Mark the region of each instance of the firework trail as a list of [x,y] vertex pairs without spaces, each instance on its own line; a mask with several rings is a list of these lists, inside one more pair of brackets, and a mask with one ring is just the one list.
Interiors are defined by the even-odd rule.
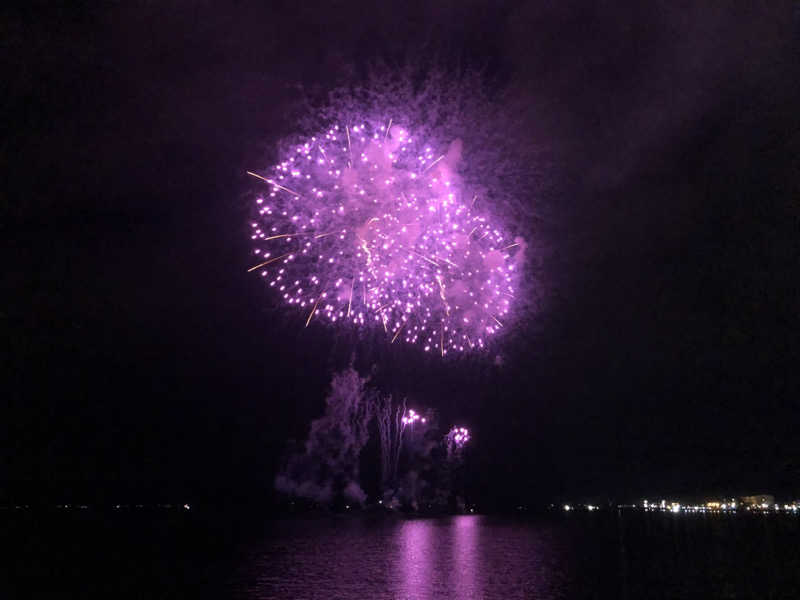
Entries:
[[440,355],[483,349],[505,327],[519,283],[519,264],[525,245],[475,209],[475,195],[466,193],[456,170],[461,156],[461,141],[454,140],[445,151],[421,140],[403,126],[386,123],[364,122],[333,127],[294,146],[269,173],[247,172],[267,186],[256,200],[257,217],[250,225],[256,263],[249,271],[257,271],[285,303],[302,311],[306,327],[316,319],[343,326],[378,329],[390,343],[404,341]]
[[377,398],[375,410],[381,445],[381,464],[382,486],[384,490],[393,485],[396,479],[403,442],[404,433],[408,427],[413,427],[416,423],[427,424],[427,419],[412,409],[407,409],[405,400],[394,407],[391,395]]

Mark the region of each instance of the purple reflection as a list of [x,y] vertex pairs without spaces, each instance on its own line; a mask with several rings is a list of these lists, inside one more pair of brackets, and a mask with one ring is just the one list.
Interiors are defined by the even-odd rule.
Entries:
[[432,588],[434,579],[431,543],[432,523],[426,520],[408,521],[401,526],[400,537],[400,566],[401,579],[399,583],[399,598],[425,599],[432,597]]
[[[257,600],[293,600],[300,597],[309,600],[351,600],[390,598],[400,600],[461,600],[529,598],[548,600],[569,597],[617,597],[612,593],[594,593],[595,586],[609,568],[615,568],[600,553],[589,562],[581,545],[586,533],[582,530],[567,530],[559,523],[470,516],[407,520],[399,517],[377,521],[355,519],[343,521],[295,520],[278,523],[263,546],[254,549],[254,557],[238,576],[237,586],[243,596]],[[612,574],[608,584],[617,585]],[[592,568],[587,574],[582,569],[587,565]]]
[[452,597],[468,599],[480,597],[476,579],[478,575],[477,571],[480,567],[478,554],[479,550],[478,538],[479,534],[479,516],[459,516],[454,518],[452,522],[453,540],[453,566],[451,572],[451,587],[453,592]]

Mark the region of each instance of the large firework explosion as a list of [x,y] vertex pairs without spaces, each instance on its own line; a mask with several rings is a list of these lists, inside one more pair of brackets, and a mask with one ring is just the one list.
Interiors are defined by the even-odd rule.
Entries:
[[265,173],[248,172],[266,183],[266,191],[256,198],[257,217],[251,224],[257,264],[249,270],[259,272],[285,303],[302,310],[307,327],[315,318],[342,325],[380,328],[390,343],[401,340],[442,355],[484,348],[506,325],[517,292],[525,243],[475,209],[477,194],[467,192],[457,171],[461,155],[461,141],[456,139],[444,150],[389,119],[385,122],[366,121],[333,126],[313,137],[293,144],[281,162]]

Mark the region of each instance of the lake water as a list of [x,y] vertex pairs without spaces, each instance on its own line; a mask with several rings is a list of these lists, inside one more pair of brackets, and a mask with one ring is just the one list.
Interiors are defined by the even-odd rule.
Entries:
[[162,514],[31,516],[6,522],[15,554],[3,581],[11,593],[2,597],[40,597],[43,589],[59,590],[45,597],[169,598],[308,599],[395,599],[630,598],[800,598],[800,519],[790,516],[758,516],[623,514],[614,511],[590,514],[556,514],[526,518],[458,516],[431,519],[376,516],[338,516],[279,520],[250,517],[233,520],[210,519],[208,515]]

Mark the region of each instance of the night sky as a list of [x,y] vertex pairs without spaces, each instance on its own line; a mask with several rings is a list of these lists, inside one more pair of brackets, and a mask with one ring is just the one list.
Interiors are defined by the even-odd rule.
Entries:
[[[786,2],[755,10],[749,2],[405,2],[385,5],[338,2],[165,2],[30,4],[0,11],[3,69],[0,221],[7,265],[2,270],[2,451],[0,501],[120,501],[271,502],[273,480],[289,439],[303,439],[311,420],[321,414],[330,374],[351,360],[380,387],[438,409],[444,422],[464,422],[474,431],[468,463],[471,499],[496,507],[563,497],[634,499],[642,495],[768,492],[800,498],[800,93],[799,10]],[[546,300],[501,349],[503,366],[494,365],[493,354],[444,363],[413,349],[363,342],[274,307],[262,280],[247,273],[252,254],[247,231],[252,181],[243,173],[275,157],[276,145],[304,115],[297,90],[313,95],[356,81],[376,59],[392,64],[422,47],[447,60],[485,69],[485,79],[528,108],[516,128],[542,146],[542,188],[531,201],[543,217],[529,226],[544,246],[541,283]]]

